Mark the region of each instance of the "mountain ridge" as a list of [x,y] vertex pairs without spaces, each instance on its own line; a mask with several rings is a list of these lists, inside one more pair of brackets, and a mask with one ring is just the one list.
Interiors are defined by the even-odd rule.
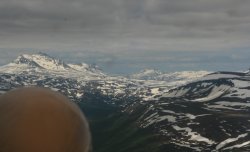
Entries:
[[10,63],[0,67],[0,72],[4,73],[17,74],[25,73],[28,74],[52,74],[56,76],[71,77],[85,77],[86,79],[90,78],[96,79],[100,79],[106,76],[97,66],[94,66],[83,63],[75,64],[71,63],[67,63],[62,60],[52,57],[44,53],[39,53],[37,54],[23,54],[18,56],[14,61]]
[[163,72],[156,69],[144,69],[136,73],[132,74],[127,77],[134,79],[147,80],[169,81],[168,80],[175,77],[180,80],[185,78],[192,79],[198,78],[202,77],[211,73],[212,72],[202,70],[198,71],[189,71],[171,72]]
[[[89,71],[85,72],[80,67],[87,68],[85,64],[78,65],[66,63],[71,67],[78,70],[62,70],[46,69],[38,67],[30,60],[22,60],[22,64],[10,63],[8,66],[0,67],[0,94],[12,89],[25,86],[37,86],[49,88],[62,93],[75,102],[79,104],[90,120],[90,124],[93,134],[94,152],[107,152],[118,151],[129,152],[133,151],[140,152],[164,152],[168,151],[183,152],[191,152],[202,151],[206,152],[233,151],[250,151],[250,113],[250,77],[249,72],[215,72],[207,74],[201,72],[201,75],[194,72],[172,73],[166,81],[131,79],[124,77],[114,77],[107,75],[101,77],[98,72],[93,75]],[[148,70],[144,73],[154,73],[154,70]]]

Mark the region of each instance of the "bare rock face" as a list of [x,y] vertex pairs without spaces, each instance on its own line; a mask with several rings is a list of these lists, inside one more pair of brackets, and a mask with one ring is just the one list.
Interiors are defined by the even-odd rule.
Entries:
[[3,152],[71,152],[85,152],[89,151],[90,143],[90,134],[88,124],[82,112],[74,103],[69,101],[66,97],[58,93],[47,89],[30,87],[28,88],[15,89],[0,96],[0,151]]

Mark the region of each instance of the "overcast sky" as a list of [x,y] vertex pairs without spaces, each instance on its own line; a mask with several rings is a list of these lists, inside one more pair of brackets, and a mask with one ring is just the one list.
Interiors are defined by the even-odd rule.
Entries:
[[106,71],[116,73],[123,73],[132,72],[146,67],[153,68],[157,68],[166,71],[195,70],[243,70],[250,67],[250,0],[0,0],[0,64],[8,63],[22,53],[46,52],[51,55],[59,57],[67,61],[78,62],[96,63]]

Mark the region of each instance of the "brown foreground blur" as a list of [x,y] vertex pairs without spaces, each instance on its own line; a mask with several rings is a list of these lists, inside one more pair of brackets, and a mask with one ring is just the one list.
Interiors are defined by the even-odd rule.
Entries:
[[0,152],[88,152],[90,144],[90,134],[88,124],[81,110],[64,96],[48,89],[29,87],[31,88],[23,88],[10,91],[1,96],[0,97]]

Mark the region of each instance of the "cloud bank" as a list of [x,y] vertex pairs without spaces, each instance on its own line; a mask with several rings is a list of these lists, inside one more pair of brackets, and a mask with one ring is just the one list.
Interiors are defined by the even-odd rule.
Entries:
[[65,48],[74,49],[81,49],[81,48],[106,51],[129,51],[134,50],[151,51],[155,50],[159,51],[188,50],[209,50],[228,49],[242,47],[249,47],[250,29],[250,1],[246,0],[166,0],[69,0],[2,0],[0,3],[0,34],[1,46],[7,48],[35,48],[46,49],[44,48],[57,49]]
[[[107,64],[112,65],[117,59],[128,56],[146,57],[154,51],[156,55],[155,60],[166,60],[171,52],[180,53],[185,52],[196,53],[209,52],[213,53],[220,52],[231,53],[240,50],[250,48],[250,0],[156,0],[21,0],[0,0],[0,47],[0,51],[6,54],[7,50],[23,49],[28,48],[28,50],[53,50],[58,53],[73,52],[83,54],[89,54],[89,52],[104,54],[104,59]],[[107,58],[107,54],[111,55]],[[160,57],[165,59],[159,59]]]

